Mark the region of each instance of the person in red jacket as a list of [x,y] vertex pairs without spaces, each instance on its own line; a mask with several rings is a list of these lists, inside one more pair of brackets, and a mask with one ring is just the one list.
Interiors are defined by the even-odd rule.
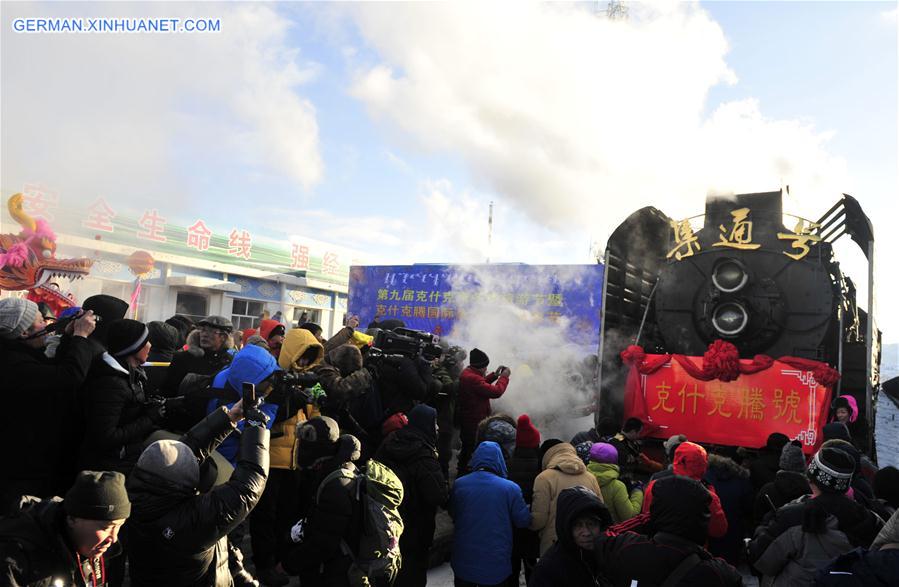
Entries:
[[468,462],[476,447],[478,424],[491,413],[490,400],[500,398],[506,390],[511,372],[509,368],[503,367],[487,375],[489,360],[487,354],[475,347],[469,355],[469,365],[461,374],[459,382],[458,405],[461,428],[461,439],[462,445],[457,464],[457,476],[467,472]]
[[[700,445],[690,442],[682,442],[675,451],[673,465],[674,474],[691,478],[703,484],[710,493],[712,498],[709,506],[711,517],[709,523],[708,534],[709,538],[721,538],[727,533],[728,523],[719,498],[713,486],[707,483],[703,479],[708,466],[708,457],[705,449]],[[651,481],[646,488],[643,505],[642,513],[649,513],[653,496],[652,491],[656,481]]]
[[277,321],[272,319],[267,319],[260,322],[259,331],[259,335],[266,340],[269,348],[269,352],[277,359],[280,353],[282,344],[285,337],[285,326]]

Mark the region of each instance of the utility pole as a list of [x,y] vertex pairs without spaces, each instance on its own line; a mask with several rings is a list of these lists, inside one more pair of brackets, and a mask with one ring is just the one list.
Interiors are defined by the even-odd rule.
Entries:
[[493,214],[493,201],[489,202],[488,223],[488,247],[487,251],[488,253],[486,261],[489,265],[492,245]]

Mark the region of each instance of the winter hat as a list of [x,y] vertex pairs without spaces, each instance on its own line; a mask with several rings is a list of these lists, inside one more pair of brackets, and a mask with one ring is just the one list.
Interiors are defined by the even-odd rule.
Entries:
[[489,359],[486,353],[485,353],[479,349],[473,348],[469,355],[469,365],[474,368],[480,369],[481,368],[486,368],[489,364]]
[[228,334],[232,333],[234,328],[233,323],[227,317],[216,315],[210,315],[203,319],[198,324],[198,326],[203,327],[203,326],[220,330]]
[[553,438],[545,440],[540,446],[539,449],[539,462],[543,463],[542,462],[545,455],[551,448],[564,442],[559,439]]
[[107,343],[107,334],[112,322],[125,318],[130,305],[121,299],[105,294],[100,294],[87,298],[81,306],[85,312],[89,310],[99,317],[96,322],[96,326],[90,338],[97,341],[105,347]]
[[590,451],[593,445],[592,441],[585,441],[578,444],[574,446],[577,456],[586,464],[588,464],[590,460]]
[[391,433],[404,427],[409,424],[409,420],[405,414],[401,412],[396,412],[385,420],[381,428],[382,436],[385,437]]
[[784,445],[790,442],[790,439],[783,433],[776,432],[770,434],[767,439],[765,449],[775,453],[780,453]]
[[504,420],[497,419],[489,423],[483,437],[483,441],[493,441],[500,445],[505,454],[511,454],[514,449],[516,437],[516,428]]
[[876,498],[886,501],[892,508],[899,508],[899,469],[892,466],[887,466],[877,471],[874,477],[873,487]]
[[247,338],[245,342],[245,346],[257,346],[265,349],[269,349],[267,343],[259,334],[254,334]]
[[125,476],[118,472],[101,471],[103,472],[83,471],[77,475],[74,485],[67,491],[63,504],[66,512],[70,517],[106,521],[126,519],[130,516],[131,506],[125,486]]
[[806,468],[806,462],[802,450],[802,444],[795,440],[784,445],[779,461],[779,466],[780,470],[801,473],[805,472]]
[[437,432],[437,413],[434,408],[426,404],[419,404],[412,409],[408,415],[408,425],[412,428],[414,428],[425,434],[431,441],[436,442]]
[[177,328],[167,323],[160,321],[152,321],[147,324],[149,335],[149,339],[153,348],[154,352],[158,353],[162,352],[171,353],[178,350],[180,337],[180,333]]
[[596,463],[618,464],[618,451],[614,445],[606,443],[594,443],[590,449],[589,454],[590,460]]
[[540,433],[533,425],[527,414],[523,414],[517,419],[516,438],[516,447],[522,448],[537,449],[540,444]]
[[175,315],[164,321],[166,323],[176,328],[179,332],[178,347],[183,346],[189,333],[195,328],[195,324],[191,319],[181,315]]
[[822,431],[824,441],[836,439],[851,442],[851,436],[847,427],[844,423],[838,422],[832,422],[825,425]]
[[663,443],[665,454],[669,461],[673,460],[674,454],[675,451],[680,444],[687,441],[686,435],[682,434],[678,434],[670,437]]
[[[849,400],[849,396],[842,395],[835,398],[832,403],[831,407],[834,412],[839,408],[844,408],[849,412],[850,416],[854,415],[856,411],[853,407]],[[852,418],[851,421],[855,421]],[[853,398],[853,403],[855,403]]]
[[850,486],[853,472],[855,468],[855,463],[851,456],[841,449],[825,447],[818,451],[813,457],[807,468],[807,475],[810,481],[814,482],[816,486],[824,492],[833,493],[845,493]]
[[650,507],[650,523],[656,531],[669,533],[686,538],[697,544],[704,544],[707,538],[710,513],[711,494],[699,481],[676,475],[657,480],[653,485],[652,500]]
[[38,313],[38,305],[29,300],[20,298],[5,298],[0,301],[0,338],[5,339],[17,339],[33,325]]
[[107,349],[110,355],[116,358],[126,357],[137,352],[146,344],[149,339],[149,331],[146,325],[138,321],[129,319],[116,320],[116,321],[109,325]]
[[193,490],[200,485],[200,469],[197,457],[188,445],[178,440],[164,439],[153,442],[143,451],[138,460],[136,467],[141,470],[154,475],[182,489]]
[[298,462],[301,466],[310,467],[323,458],[334,456],[337,450],[337,442],[340,435],[338,423],[328,416],[319,416],[299,424],[297,428],[297,436],[299,440]]

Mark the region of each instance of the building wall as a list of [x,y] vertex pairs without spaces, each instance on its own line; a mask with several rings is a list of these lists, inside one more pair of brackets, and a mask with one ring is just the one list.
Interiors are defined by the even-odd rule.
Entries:
[[899,406],[885,393],[880,392],[878,396],[875,433],[875,439],[878,465],[882,467],[889,466],[899,467]]

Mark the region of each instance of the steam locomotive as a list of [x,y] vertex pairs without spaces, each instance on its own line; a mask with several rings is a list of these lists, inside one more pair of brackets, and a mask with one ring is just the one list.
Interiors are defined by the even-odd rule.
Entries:
[[[776,358],[787,355],[827,362],[843,374],[834,394],[853,394],[873,433],[873,401],[879,381],[880,335],[868,314],[857,306],[855,283],[840,270],[831,244],[846,234],[859,245],[869,261],[869,291],[873,293],[873,228],[857,201],[847,194],[815,223],[795,217],[785,226],[781,191],[707,198],[704,215],[677,221],[651,206],[632,213],[609,237],[605,257],[607,272],[604,296],[600,406],[598,416],[621,417],[625,370],[618,355],[628,344],[639,344],[649,353],[703,354],[710,343],[719,338],[733,343],[743,359],[763,354]],[[869,308],[874,306],[869,292]]]

